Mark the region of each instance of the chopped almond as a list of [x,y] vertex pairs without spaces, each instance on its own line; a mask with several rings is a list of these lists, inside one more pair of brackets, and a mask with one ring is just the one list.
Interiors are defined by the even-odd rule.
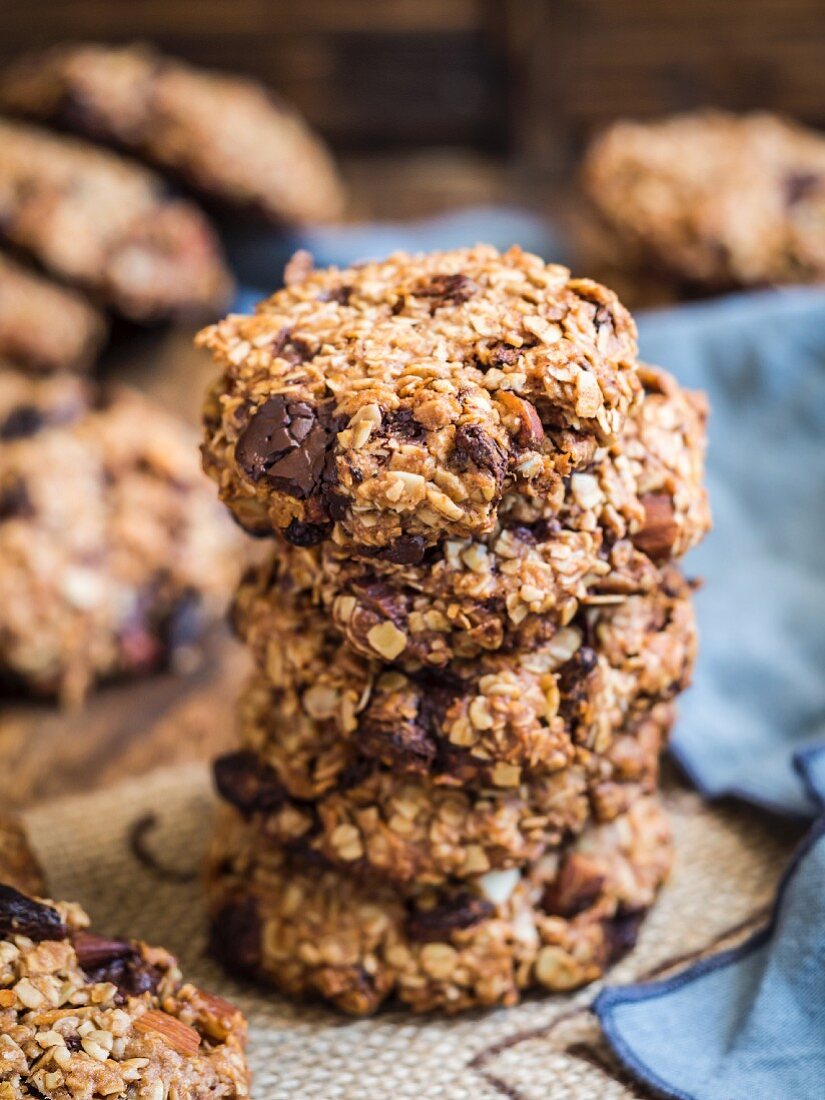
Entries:
[[135,1021],[134,1026],[137,1031],[148,1033],[156,1033],[170,1046],[182,1055],[189,1056],[197,1053],[201,1040],[197,1032],[176,1018],[158,1010],[149,1010]]

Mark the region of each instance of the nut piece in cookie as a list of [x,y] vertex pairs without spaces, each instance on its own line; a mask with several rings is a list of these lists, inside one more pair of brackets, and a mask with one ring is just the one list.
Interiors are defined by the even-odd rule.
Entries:
[[217,1096],[240,1099],[249,1096],[250,1077],[245,1058],[246,1022],[235,1006],[185,981],[174,958],[163,949],[132,940],[107,938],[88,931],[88,917],[77,905],[36,899],[9,886],[0,885],[0,1033],[4,1062],[1,1076],[10,1097],[59,1095],[67,1100],[84,1100],[89,1096],[194,1097]]
[[297,113],[262,86],[244,78],[200,70],[141,45],[121,47],[85,44],[58,47],[22,58],[7,71],[0,83],[0,101],[9,112],[60,124],[94,139],[106,141],[137,153],[146,160],[176,174],[190,186],[224,202],[253,210],[277,223],[299,223],[329,220],[342,213],[343,188],[328,150]]
[[197,642],[204,627],[222,613],[239,570],[239,536],[213,498],[198,466],[196,447],[185,426],[150,401],[128,390],[99,391],[66,374],[37,382],[15,372],[0,372],[0,673],[4,679],[37,693],[56,694],[67,701],[79,701],[97,681],[154,670]]
[[399,253],[382,262],[315,272],[304,263],[290,265],[288,286],[258,306],[252,317],[233,315],[199,335],[222,371],[206,398],[204,465],[242,526],[256,535],[279,531],[294,545],[309,546],[331,539],[356,552],[372,551],[394,562],[421,562],[425,549],[447,537],[477,537],[493,531],[505,493],[530,489],[551,508],[560,501],[567,475],[591,462],[598,447],[613,444],[641,395],[632,319],[609,290],[515,248],[503,254],[488,246],[414,256]]

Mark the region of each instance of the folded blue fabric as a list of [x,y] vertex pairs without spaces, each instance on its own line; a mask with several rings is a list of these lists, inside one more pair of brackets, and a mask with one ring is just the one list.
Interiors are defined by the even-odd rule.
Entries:
[[674,371],[683,383],[706,390],[711,403],[708,479],[715,529],[686,565],[706,580],[697,600],[701,631],[700,657],[693,688],[684,699],[672,749],[702,791],[711,796],[734,794],[790,814],[812,817],[817,810],[793,766],[794,753],[825,739],[825,315],[825,292],[812,289],[752,294],[653,314],[640,320],[642,355]]
[[[597,998],[594,1008],[610,1043],[624,1064],[643,1080],[668,1096],[691,1100],[820,1100],[825,1094],[825,814],[808,835],[780,887],[773,917],[767,928],[736,949],[709,958],[670,979],[658,983],[608,989]],[[799,760],[801,777],[822,803],[825,793],[825,747],[808,751]]]
[[615,1051],[633,1072],[668,1096],[697,1100],[803,1100],[825,1097],[825,584],[825,298],[820,291],[790,291],[751,295],[653,315],[641,321],[644,355],[675,371],[683,382],[705,388],[711,399],[709,478],[716,530],[688,563],[707,581],[698,598],[702,651],[693,689],[686,696],[672,748],[696,783],[708,795],[731,794],[794,816],[820,817],[782,883],[771,925],[738,949],[710,958],[663,982],[605,990],[593,1006]]

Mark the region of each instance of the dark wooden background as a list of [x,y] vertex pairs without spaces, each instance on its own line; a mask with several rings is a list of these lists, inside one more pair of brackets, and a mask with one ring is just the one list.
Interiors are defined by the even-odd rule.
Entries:
[[709,104],[738,109],[761,107],[779,110],[825,127],[825,2],[821,0],[70,0],[2,0],[0,7],[0,61],[61,39],[153,40],[165,48],[202,63],[245,71],[269,82],[297,104],[343,154],[378,152],[390,155],[439,146],[459,147],[481,156],[512,159],[545,172],[565,173],[591,130],[620,115],[649,115]]

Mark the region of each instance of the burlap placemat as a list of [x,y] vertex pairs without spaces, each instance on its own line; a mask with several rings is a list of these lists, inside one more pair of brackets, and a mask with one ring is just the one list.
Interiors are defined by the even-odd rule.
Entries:
[[[205,766],[162,771],[115,789],[54,803],[26,814],[33,843],[45,866],[53,895],[81,901],[103,933],[127,933],[165,946],[177,953],[191,979],[236,1001],[251,1019],[250,1055],[255,1077],[253,1095],[259,1099],[308,1098],[315,1100],[477,1100],[610,1100],[648,1095],[627,1080],[612,1063],[587,1008],[600,986],[592,986],[572,996],[535,998],[514,1009],[446,1019],[392,1012],[367,1020],[347,1020],[319,1008],[297,1007],[274,995],[229,981],[204,954],[205,929],[198,871],[215,808]],[[633,953],[611,972],[610,982],[624,982],[673,970],[697,956],[740,939],[762,921],[795,838],[792,832],[744,808],[707,809],[695,795],[673,785],[666,793],[677,843],[676,868]]]

